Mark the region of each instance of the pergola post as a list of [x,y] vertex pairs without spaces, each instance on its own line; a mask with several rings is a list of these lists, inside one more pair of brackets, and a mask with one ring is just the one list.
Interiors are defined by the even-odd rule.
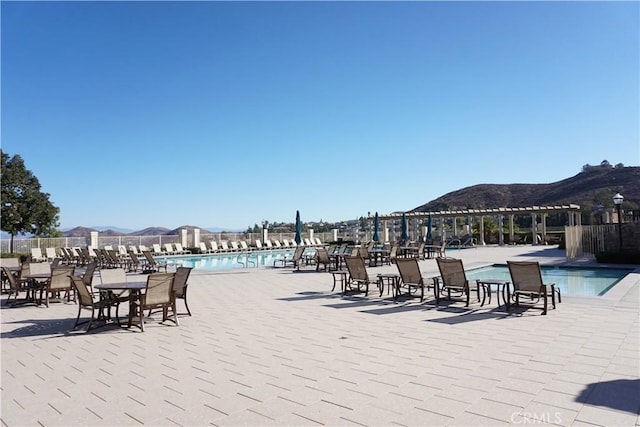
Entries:
[[498,216],[498,222],[499,242],[499,246],[504,246],[504,242],[503,223],[503,215],[501,214],[499,215]]
[[483,245],[482,246],[486,245],[486,243],[484,239],[484,216],[480,216],[479,231],[479,245]]
[[514,227],[514,214],[510,214],[509,217],[509,241],[512,245],[515,240]]

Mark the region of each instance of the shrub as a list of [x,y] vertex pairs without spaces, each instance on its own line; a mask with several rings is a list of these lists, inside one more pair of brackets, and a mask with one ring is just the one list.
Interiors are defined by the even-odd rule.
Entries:
[[597,263],[623,264],[640,264],[640,252],[603,252],[596,254]]

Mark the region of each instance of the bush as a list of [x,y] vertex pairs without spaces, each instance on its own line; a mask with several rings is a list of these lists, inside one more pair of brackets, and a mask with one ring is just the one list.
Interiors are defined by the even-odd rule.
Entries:
[[596,254],[597,263],[623,264],[640,264],[640,252],[603,252]]

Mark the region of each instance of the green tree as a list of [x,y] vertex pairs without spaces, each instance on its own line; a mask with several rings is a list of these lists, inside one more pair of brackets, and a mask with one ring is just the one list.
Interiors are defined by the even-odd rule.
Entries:
[[42,192],[39,181],[30,170],[26,169],[23,159],[18,154],[12,157],[0,150],[1,158],[1,166],[0,170],[1,180],[1,201],[0,205],[1,229],[11,235],[10,252],[13,252],[14,235],[29,233],[39,236],[48,237],[57,234],[59,209],[49,200],[50,194]]

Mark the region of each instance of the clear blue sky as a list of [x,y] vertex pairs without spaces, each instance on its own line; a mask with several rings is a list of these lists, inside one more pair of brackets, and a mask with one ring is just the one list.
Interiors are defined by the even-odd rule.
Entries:
[[298,208],[304,221],[338,221],[371,214],[412,209],[451,191],[481,183],[551,183],[577,174],[584,164],[640,165],[639,2],[630,2],[30,2],[1,1],[2,149],[10,155],[20,154],[60,211],[61,228],[109,225],[126,228],[197,226],[242,229],[265,220],[293,222]]

